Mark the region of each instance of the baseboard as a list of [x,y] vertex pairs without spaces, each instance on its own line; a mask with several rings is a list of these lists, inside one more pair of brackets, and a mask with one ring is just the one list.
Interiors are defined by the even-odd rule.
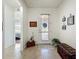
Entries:
[[7,49],[13,46],[15,46],[15,44],[13,44],[7,47],[4,46],[4,49]]
[[51,43],[37,43],[39,44],[35,44],[38,45],[51,45]]

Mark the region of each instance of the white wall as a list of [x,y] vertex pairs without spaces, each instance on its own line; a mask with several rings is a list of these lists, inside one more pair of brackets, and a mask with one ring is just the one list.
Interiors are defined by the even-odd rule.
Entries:
[[14,44],[14,9],[11,7],[13,6],[11,6],[7,3],[5,3],[4,8],[4,44],[5,42],[4,47],[7,48]]
[[22,47],[21,45],[22,51],[24,47],[25,49],[25,45],[27,41],[28,37],[28,31],[27,26],[28,28],[27,19],[27,14],[28,16],[27,12],[27,8],[28,10],[27,6],[24,1],[20,1],[21,4],[23,9],[23,17],[22,22],[21,33],[22,37],[20,38],[22,39],[21,43]]
[[[58,29],[58,23],[57,25],[58,21],[57,16],[56,9],[50,8],[28,8],[28,39],[29,37],[28,41],[32,35],[32,31],[34,34],[34,40],[35,40],[37,44],[42,43],[50,43],[51,41],[51,39],[56,38],[58,38],[59,34]],[[40,18],[40,14],[50,14],[49,19],[49,41],[45,42],[47,41],[42,41],[41,38],[39,31],[39,26],[40,24],[39,23],[41,19]],[[32,21],[37,21],[37,27],[35,28],[30,28],[29,26],[29,22]]]
[[67,24],[67,20],[66,22],[67,28],[66,30],[62,30],[61,27],[62,29],[62,17],[65,16],[66,16],[66,19],[69,15],[70,17],[70,13],[73,15],[75,15],[76,11],[75,8],[76,10],[76,0],[64,0],[61,4],[57,9],[59,15],[58,20],[60,21],[60,40],[65,43],[66,43],[75,48],[76,48],[76,25],[75,24],[73,25],[68,26]]

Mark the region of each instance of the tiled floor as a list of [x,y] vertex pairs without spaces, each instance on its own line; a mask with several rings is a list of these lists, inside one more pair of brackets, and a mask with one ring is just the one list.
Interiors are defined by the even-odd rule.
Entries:
[[14,47],[14,46],[7,49],[6,49],[4,57],[6,58],[4,59],[61,59],[57,52],[56,53],[56,49],[53,47],[49,45],[39,45],[37,46],[25,49],[24,50],[21,54],[19,47],[19,46],[15,48]]

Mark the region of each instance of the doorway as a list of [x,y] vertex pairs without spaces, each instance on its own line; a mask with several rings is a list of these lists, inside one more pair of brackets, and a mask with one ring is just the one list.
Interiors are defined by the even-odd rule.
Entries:
[[42,14],[41,16],[40,23],[41,27],[40,25],[40,29],[41,33],[40,31],[41,41],[43,43],[48,43],[49,42],[48,33],[48,23],[49,15],[47,14]]
[[22,41],[22,24],[23,14],[22,7],[20,7],[16,9],[15,14],[15,39],[14,40],[16,50],[18,47],[21,51]]

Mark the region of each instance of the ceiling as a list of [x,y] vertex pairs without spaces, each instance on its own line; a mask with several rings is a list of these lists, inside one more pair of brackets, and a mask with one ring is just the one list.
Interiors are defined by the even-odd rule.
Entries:
[[25,0],[26,3],[28,7],[39,8],[54,8],[58,7],[59,3],[60,5],[63,0]]

